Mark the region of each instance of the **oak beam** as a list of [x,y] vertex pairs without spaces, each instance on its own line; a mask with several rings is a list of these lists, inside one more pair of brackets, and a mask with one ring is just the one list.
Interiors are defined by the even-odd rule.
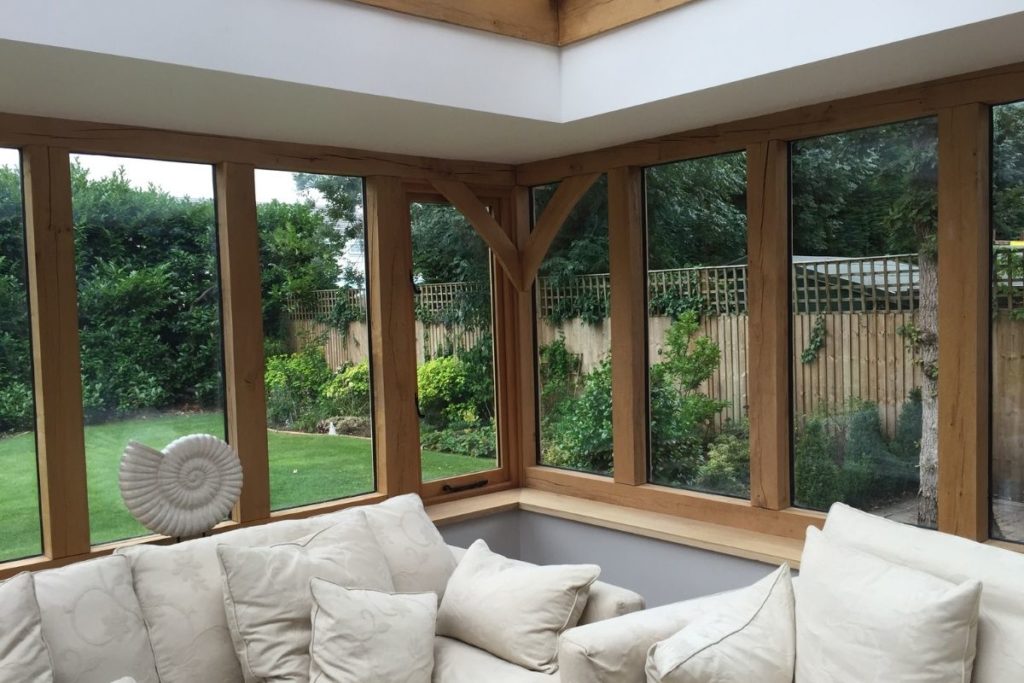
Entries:
[[71,192],[70,160],[66,149],[29,146],[22,151],[26,245],[35,395],[36,431],[43,551],[46,557],[55,560],[86,554],[90,551],[90,537],[83,418],[74,240]]
[[631,485],[638,485],[647,483],[647,455],[646,326],[647,322],[645,252],[643,221],[642,170],[634,167],[612,169],[608,174],[608,217],[610,264],[610,281],[612,293],[611,319],[612,406],[614,477],[615,482]]
[[524,290],[521,265],[518,250],[510,238],[481,201],[465,183],[456,180],[434,179],[430,182],[467,219],[494,254],[510,280],[517,289]]
[[260,248],[256,212],[254,169],[252,165],[227,162],[216,165],[216,187],[219,248],[220,252],[225,383],[225,405],[228,440],[239,453],[243,471],[243,488],[236,510],[236,520],[243,523],[267,519],[270,515],[270,493],[262,318]]
[[399,178],[390,176],[372,176],[366,179],[366,210],[369,274],[369,314],[371,346],[377,483],[378,490],[390,496],[419,491],[421,479],[421,466],[418,413],[416,403],[417,381],[412,250],[408,199]]
[[550,247],[565,221],[583,196],[600,176],[600,171],[577,176],[571,176],[562,180],[537,221],[529,238],[521,252],[522,280],[525,289],[531,286]]
[[989,538],[989,444],[990,271],[990,108],[984,104],[973,103],[942,110],[939,115],[938,256],[939,323],[938,400],[939,423],[938,484],[938,529],[979,541]]
[[773,140],[747,147],[748,206],[748,393],[749,397],[751,502],[754,506],[780,511],[791,505],[790,476],[790,446],[789,339],[790,335],[789,272],[789,232],[788,145],[784,141]]

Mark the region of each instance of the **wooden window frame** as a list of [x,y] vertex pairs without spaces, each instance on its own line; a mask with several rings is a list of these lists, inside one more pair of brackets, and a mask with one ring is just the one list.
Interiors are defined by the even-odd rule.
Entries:
[[[616,192],[614,226],[633,226],[640,220],[632,189],[637,168],[746,149],[756,171],[748,174],[748,215],[751,221],[751,267],[768,286],[759,305],[762,342],[751,367],[764,368],[751,399],[757,453],[752,464],[751,501],[651,485],[638,475],[646,472],[645,422],[636,407],[617,400],[615,465],[619,480],[538,466],[532,294],[525,276],[501,276],[495,290],[496,358],[504,385],[497,387],[503,456],[500,479],[483,489],[445,496],[433,482],[422,486],[402,448],[415,443],[403,413],[414,366],[374,382],[376,407],[398,405],[394,425],[378,425],[378,440],[377,493],[272,513],[261,502],[265,468],[254,455],[246,466],[248,492],[234,519],[215,530],[311,515],[380,500],[402,492],[419,491],[429,502],[476,496],[506,488],[533,488],[799,540],[808,524],[821,525],[825,515],[789,506],[789,434],[780,427],[789,408],[788,382],[779,382],[780,366],[789,349],[788,312],[781,305],[778,245],[771,240],[782,220],[781,148],[794,140],[928,116],[940,117],[939,266],[963,273],[964,287],[949,295],[950,276],[940,294],[940,325],[947,331],[940,346],[940,529],[978,540],[989,539],[989,331],[983,314],[988,302],[988,142],[991,106],[1024,99],[1024,62],[797,109],[605,149],[517,166],[383,154],[323,146],[253,140],[0,113],[0,145],[22,150],[30,297],[44,550],[40,557],[0,564],[0,577],[104,554],[123,544],[168,541],[154,536],[96,547],[89,545],[68,151],[203,163],[217,167],[221,241],[228,342],[226,376],[235,434],[263,420],[255,351],[237,332],[255,313],[243,295],[260,285],[254,278],[250,173],[254,168],[366,177],[369,242],[398,229],[411,190],[438,194],[431,181],[458,181],[498,206],[498,224],[518,251],[517,260],[505,246],[503,268],[537,249],[530,237],[530,186],[609,173]],[[617,390],[637,391],[639,327],[633,317],[613,310],[618,339],[614,341]],[[617,233],[612,239],[627,246],[616,267],[616,296],[636,302],[643,286],[631,235]],[[377,278],[370,286],[381,294],[377,309],[397,302],[409,277],[383,262],[374,267],[396,285],[390,290]],[[379,337],[374,353],[389,353],[394,344]],[[380,216],[370,206],[370,186],[378,193]],[[971,404],[957,411],[956,394]],[[1024,548],[1018,544],[988,541],[1001,547]]]

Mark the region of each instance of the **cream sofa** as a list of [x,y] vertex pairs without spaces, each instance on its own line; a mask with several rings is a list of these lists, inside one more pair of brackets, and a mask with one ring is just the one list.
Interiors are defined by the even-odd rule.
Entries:
[[[56,683],[108,683],[127,676],[139,683],[242,683],[243,679],[224,614],[220,573],[216,556],[216,545],[259,546],[294,540],[333,525],[344,512],[247,528],[169,546],[136,546],[119,550],[115,555],[34,573],[36,599],[39,605],[43,636],[49,649]],[[523,669],[476,648],[448,638],[435,638],[435,681],[442,683],[535,683],[558,683],[560,674],[546,675]],[[643,598],[631,591],[600,582],[593,584],[580,624],[617,617],[643,608]],[[407,532],[410,546],[420,541],[417,530]],[[463,550],[450,548],[457,558]]]
[[[972,683],[1006,683],[1024,680],[1024,555],[989,545],[972,542],[961,538],[894,522],[837,503],[830,511],[824,529],[825,536],[839,544],[955,582],[974,578],[982,583],[977,655]],[[655,643],[670,637],[698,617],[719,608],[724,593],[667,605],[580,627],[564,633],[559,642],[559,664],[562,681],[587,681],[593,683],[646,683],[645,664],[649,648]],[[799,579],[794,579],[796,601],[800,600]]]

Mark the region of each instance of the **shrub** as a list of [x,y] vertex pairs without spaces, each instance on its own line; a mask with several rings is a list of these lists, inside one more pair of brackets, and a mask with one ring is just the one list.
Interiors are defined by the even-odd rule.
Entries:
[[276,356],[267,359],[265,376],[268,422],[271,426],[312,432],[316,430],[318,423],[332,415],[330,400],[324,395],[325,387],[333,377],[321,348],[310,345],[296,353]]
[[363,417],[369,415],[371,411],[371,396],[369,363],[365,360],[359,363],[345,365],[327,381],[323,389],[324,395],[330,400],[334,411],[337,415]]
[[442,356],[425,362],[417,369],[417,380],[419,396],[419,408],[425,419],[429,424],[438,428],[442,428],[452,421],[465,421],[466,415],[472,413],[473,407],[469,400],[466,375],[467,370],[462,360],[456,356]]
[[606,359],[584,378],[579,395],[555,412],[557,416],[550,423],[547,434],[550,447],[545,449],[545,461],[550,464],[581,470],[605,474],[612,471],[611,363]]
[[739,425],[730,424],[716,437],[709,447],[705,462],[700,465],[692,483],[694,488],[743,497],[749,496],[750,488],[749,462],[750,458],[749,439],[749,425],[745,422]]
[[421,434],[421,447],[426,450],[490,459],[495,459],[497,454],[496,445],[496,435],[493,425],[425,431]]
[[854,399],[841,410],[831,415],[820,414],[809,417],[797,440],[795,451],[795,473],[796,497],[802,505],[822,509],[837,501],[868,509],[888,503],[916,490],[918,484],[917,459],[920,436],[920,397],[913,394],[905,404],[892,442],[885,439],[876,403]]

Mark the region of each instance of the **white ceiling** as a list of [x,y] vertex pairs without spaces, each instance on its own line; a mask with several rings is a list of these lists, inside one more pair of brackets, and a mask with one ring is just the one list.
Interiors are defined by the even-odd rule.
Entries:
[[369,150],[514,163],[546,158],[1023,60],[1024,0],[965,3],[960,0],[862,0],[858,3],[825,3],[815,0],[702,0],[619,30],[561,49],[395,14],[339,0],[176,0],[107,0],[100,4],[73,0],[0,0],[0,111],[359,148]]

